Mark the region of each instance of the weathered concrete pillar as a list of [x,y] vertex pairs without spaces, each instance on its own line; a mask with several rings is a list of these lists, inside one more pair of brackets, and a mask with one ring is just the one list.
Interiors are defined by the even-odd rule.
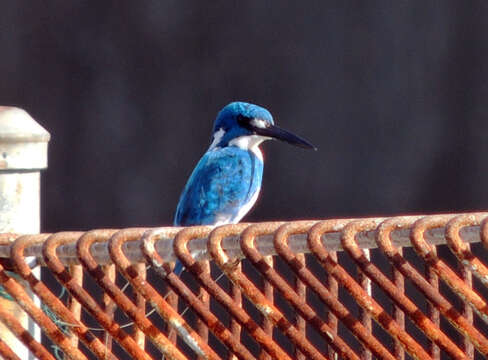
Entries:
[[[40,232],[40,170],[47,168],[47,148],[50,137],[49,133],[31,118],[30,114],[19,108],[0,106],[0,233],[34,234]],[[15,315],[36,339],[40,340],[40,331],[16,303],[0,297],[0,305]],[[16,339],[4,325],[0,323],[0,336],[16,353],[22,359],[34,359],[21,342]],[[40,272],[37,268],[36,276],[40,276]]]

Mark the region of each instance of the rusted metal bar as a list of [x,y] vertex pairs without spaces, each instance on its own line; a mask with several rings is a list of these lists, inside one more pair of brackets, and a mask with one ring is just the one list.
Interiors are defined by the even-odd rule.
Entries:
[[[24,278],[29,284],[31,289],[40,299],[47,306],[66,324],[70,324],[69,329],[71,334],[78,339],[83,341],[94,355],[101,359],[116,359],[106,348],[104,344],[94,335],[89,330],[79,319],[76,314],[66,307],[57,296],[53,294],[45,284],[34,276],[24,256],[25,249],[37,243],[42,243],[50,236],[45,234],[36,236],[21,236],[14,242],[12,247],[11,258],[18,274]],[[81,286],[79,275],[72,274],[73,280]],[[73,338],[71,339],[73,348],[77,347],[77,342],[73,342]],[[74,239],[79,235],[75,232]]]
[[[235,262],[230,260],[221,247],[222,239],[226,233],[226,226],[222,226],[214,230],[211,234],[209,242],[209,250],[218,265],[232,282],[239,286],[244,295],[249,299],[260,312],[276,326],[310,359],[322,360],[327,359],[308,340],[286,318],[278,308],[249,280],[245,274],[235,271]],[[278,223],[262,223],[258,225],[252,225],[242,232],[241,239],[241,247],[245,244],[248,239],[254,239],[254,232],[266,232],[266,229],[270,230],[269,227],[277,227]],[[345,345],[342,340],[330,339],[331,343]],[[265,266],[269,266],[264,259]]]
[[[372,287],[371,280],[361,271],[361,267],[357,267],[357,281],[370,297],[372,297]],[[372,333],[372,318],[369,312],[360,306],[359,307],[360,319],[367,332],[370,334]],[[361,360],[372,360],[372,354],[368,347],[363,346],[361,353]],[[367,261],[370,261],[370,249],[363,249],[363,255]]]
[[472,306],[474,311],[479,315],[482,320],[488,323],[488,305],[484,299],[466,285],[447,264],[437,256],[435,248],[426,241],[423,236],[426,230],[434,228],[444,227],[453,216],[438,216],[434,218],[430,217],[423,218],[416,221],[411,231],[411,239],[415,250],[419,254],[435,273],[440,278],[463,300],[468,302]]
[[[488,246],[488,213],[475,213],[389,218],[348,219],[228,225],[216,228],[208,227],[110,230],[21,236],[9,234],[0,234],[0,246],[10,250],[9,260],[1,260],[0,264],[16,271],[27,281],[22,286],[0,267],[0,282],[15,299],[23,301],[21,290],[28,284],[71,332],[81,339],[99,359],[116,358],[107,352],[106,344],[91,333],[46,286],[33,275],[25,258],[43,249],[40,263],[47,263],[54,274],[82,306],[88,310],[119,344],[122,336],[127,342],[120,345],[134,357],[149,358],[144,342],[145,336],[169,359],[187,359],[178,347],[184,339],[199,359],[304,359],[367,358],[369,350],[374,358],[391,360],[404,357],[404,348],[413,359],[433,359],[443,354],[455,359],[474,359],[474,348],[483,356],[488,356],[488,339],[485,330],[473,316],[472,308],[482,317],[488,317],[488,302],[475,291],[488,284],[487,267],[481,256],[470,249],[470,241],[477,238]],[[111,307],[116,305],[134,321],[132,336],[117,330],[110,313],[101,319],[102,307],[82,289],[82,273],[72,264],[81,264],[105,291],[105,302]],[[405,281],[411,282],[441,316],[450,322],[463,338],[459,341],[415,305],[405,292]],[[172,344],[170,338],[153,325],[145,315],[145,301],[156,307],[164,320],[179,331],[178,343]],[[369,284],[363,286],[340,266],[334,251],[340,248],[345,249],[344,259],[352,257],[364,280],[375,282],[374,293],[368,293]],[[397,239],[409,238],[420,258],[420,269],[424,266],[434,277],[422,274],[404,258]],[[364,249],[378,246],[394,267],[392,276],[380,269],[365,255]],[[350,300],[354,301],[385,330],[387,334],[368,331],[368,327],[352,314]],[[187,323],[163,297],[169,289],[182,308],[188,304],[198,318]],[[436,288],[436,276],[462,298],[464,308],[458,311]],[[188,286],[172,271],[174,258],[179,258],[189,272],[198,280],[200,287]],[[436,253],[437,245],[444,239],[455,256],[461,269],[456,273],[443,260],[443,252]],[[134,298],[130,300],[116,284],[112,263],[134,287]],[[218,285],[216,277],[210,273],[208,258],[213,259],[231,281],[230,288]],[[262,287],[250,280],[247,269],[241,271],[241,258],[248,258],[262,277]],[[149,263],[168,285],[154,289],[150,278],[145,278],[145,265],[141,261]],[[67,356],[78,357],[76,344],[66,337],[53,340]],[[431,354],[409,327],[405,328],[406,315],[432,343]],[[209,305],[212,300],[220,301],[231,317],[220,319]],[[59,330],[35,312],[40,310],[33,305],[30,311],[52,335]],[[392,315],[378,304],[376,289],[392,301]],[[242,291],[263,316],[251,319],[254,309],[242,308]],[[227,347],[228,353],[208,339],[209,330]],[[111,255],[111,261],[98,262],[101,249]],[[339,283],[351,296],[346,299],[338,298]],[[313,272],[307,266],[316,267],[315,258],[325,271],[321,274]],[[258,343],[240,340],[242,329]],[[473,290],[471,272],[481,280]],[[8,354],[8,349],[0,341],[0,354]],[[290,278],[281,260],[294,272]],[[9,245],[1,239],[8,239],[15,242]],[[280,258],[269,259],[271,254],[278,254]],[[308,251],[315,257],[304,259]],[[377,245],[371,246],[371,238],[375,239]],[[320,303],[310,305],[310,298]],[[172,253],[161,253],[162,248]],[[359,343],[348,336],[354,335]],[[366,351],[360,353],[362,345]]]
[[26,291],[23,286],[18,283],[14,278],[10,277],[0,264],[0,283],[22,308],[42,329],[47,336],[62,349],[65,353],[69,354],[72,359],[86,360],[86,357],[77,348],[73,347],[69,338],[61,331],[59,329],[40,308],[36,306],[34,302]]
[[154,344],[167,358],[171,359],[182,360],[186,358],[166,337],[163,333],[159,331],[146,316],[145,309],[141,309],[128,298],[124,293],[93,259],[90,252],[90,247],[97,242],[107,241],[117,230],[96,230],[85,233],[81,236],[77,243],[78,255],[81,262],[90,274],[119,307],[122,310],[132,319],[138,328],[142,330],[151,340]]
[[[290,266],[300,279],[319,295],[321,299],[328,306],[329,310],[336,318],[341,320],[356,337],[361,342],[365,344],[369,348],[371,348],[377,357],[383,359],[394,359],[391,353],[375,338],[365,329],[363,324],[356,318],[351,313],[343,304],[339,302],[337,296],[333,296],[330,290],[324,287],[314,274],[301,264],[296,254],[292,252],[289,246],[289,237],[294,234],[303,233],[307,233],[313,226],[317,222],[302,222],[304,223],[287,224],[283,225],[276,231],[274,243],[276,249],[279,254]],[[322,325],[318,321],[318,317],[310,307],[306,304],[302,304],[296,303],[296,308],[299,313],[303,311],[308,313],[304,318],[313,325],[317,322],[317,325]],[[284,291],[288,291],[284,285],[282,278],[274,277],[278,274],[273,274],[273,270],[269,269],[269,273],[277,280],[276,286]],[[330,330],[336,333],[335,329]],[[315,328],[320,331],[318,326]],[[281,283],[281,287],[278,283]]]
[[[404,311],[418,328],[434,343],[440,347],[454,359],[466,359],[464,352],[456,346],[456,344],[443,333],[437,324],[424,314],[409,298],[405,296],[403,292],[398,289],[394,283],[390,280],[373,264],[368,265],[364,264],[362,268],[365,273],[379,286],[384,290],[387,295],[391,298],[400,309]],[[394,218],[386,220],[379,225],[377,235],[379,244],[387,241],[393,230],[398,229],[398,225],[402,218]],[[354,251],[359,254],[359,249],[353,244],[356,248]],[[400,250],[397,256],[401,256]],[[403,280],[401,284],[403,288]]]
[[[136,325],[133,329],[133,336],[135,341],[141,349],[145,349],[145,337],[144,332],[140,330]],[[138,308],[140,312],[145,313],[146,309],[146,301],[144,297],[139,293],[135,293],[135,303]],[[147,277],[146,266],[145,263],[140,263],[135,265],[136,270],[145,281]]]
[[486,234],[488,234],[487,220],[482,220],[488,216],[485,212],[478,214],[468,214],[454,217],[447,223],[446,232],[446,238],[447,244],[453,253],[461,263],[471,271],[486,286],[488,285],[488,267],[476,257],[474,255],[469,248],[467,243],[462,240],[460,235],[460,231],[463,227],[479,225],[483,222],[480,230],[482,243],[487,245],[488,241]]
[[[435,290],[439,292],[439,279],[436,272],[430,264],[426,262],[425,267],[425,275],[426,279]],[[432,303],[428,303],[427,315],[434,324],[438,327],[440,327],[440,312]],[[440,360],[440,349],[434,342],[430,342],[430,346],[429,351],[431,355],[433,360]],[[436,253],[437,249],[433,248],[432,254]]]
[[[480,235],[481,241],[483,245],[487,250],[488,248],[488,214],[483,220],[480,225]],[[486,287],[487,285],[488,287],[488,277],[486,278],[480,278],[480,279]]]
[[[460,273],[462,281],[466,283],[467,287],[468,285],[470,289],[473,289],[472,272],[466,267],[462,263],[458,263],[458,270]],[[467,301],[463,301],[462,315],[466,318],[469,324],[473,325],[473,319],[474,321],[473,313],[473,309]],[[467,337],[463,337],[462,348],[466,355],[470,359],[474,359],[474,347],[471,343]],[[470,249],[470,245],[466,244],[468,250]]]
[[[342,320],[347,327],[357,336],[359,340],[369,344],[375,349],[375,353],[379,358],[386,359],[395,359],[382,344],[366,332],[362,324],[356,319],[352,315],[334,296],[330,296],[329,292],[320,282],[299,260],[296,254],[292,252],[289,246],[289,237],[294,234],[305,233],[317,222],[299,222],[292,224],[283,224],[275,233],[274,245],[279,255],[286,261],[301,280],[317,293],[335,315]],[[257,267],[273,284],[304,318],[322,335],[341,357],[345,357],[353,359],[359,359],[359,357],[347,344],[339,342],[340,343],[330,341],[331,335],[334,331],[316,313],[287,283],[274,269],[259,266],[262,257],[251,244],[243,242],[243,250],[247,256]],[[331,336],[335,339],[341,339],[336,336]]]
[[[446,239],[449,247],[459,261],[458,266],[463,281],[472,289],[472,274],[474,274],[481,279],[488,278],[488,269],[478,258],[474,256],[471,250],[470,244],[464,243],[460,236],[460,229],[465,226],[474,225],[479,225],[483,218],[483,214],[464,215],[458,216],[449,221],[446,228]],[[474,359],[474,347],[467,337],[463,337],[463,347],[466,354],[470,359]],[[465,301],[463,307],[463,315],[472,326],[473,324],[473,310],[469,303]]]
[[[274,340],[267,335],[264,331],[238,304],[234,303],[232,298],[212,279],[210,275],[202,271],[201,266],[193,257],[190,253],[188,248],[188,244],[191,240],[204,237],[208,237],[212,229],[211,227],[191,227],[178,232],[175,238],[174,245],[174,251],[178,258],[183,264],[187,270],[194,274],[198,281],[202,284],[212,297],[224,306],[229,312],[248,332],[266,351],[270,355],[275,359],[291,360],[291,358]],[[246,228],[246,224],[236,224],[230,234],[237,233]],[[230,266],[234,265],[236,270],[238,262],[233,264],[227,264]],[[227,227],[220,227],[221,231],[229,228]]]
[[[378,244],[382,251],[388,258],[391,263],[420,290],[427,300],[438,308],[442,314],[463,336],[467,336],[481,354],[487,356],[488,346],[488,340],[459,313],[417,270],[398,252],[398,248],[394,245],[387,233],[392,233],[393,228],[397,230],[410,228],[420,217],[399,217],[388,220],[388,226],[382,224],[379,229],[377,238]],[[382,229],[386,231],[382,235]]]
[[43,253],[45,261],[57,279],[82,305],[121,346],[129,355],[137,359],[150,359],[149,355],[139,348],[131,336],[121,329],[120,325],[112,319],[109,315],[105,313],[102,307],[91,297],[89,293],[76,282],[76,279],[72,278],[68,271],[56,255],[56,250],[59,245],[76,241],[80,235],[79,233],[57,233],[50,236],[43,244]]
[[[285,224],[276,232],[275,239],[275,244],[276,250],[283,259],[290,265],[292,269],[307,286],[318,294],[323,302],[327,305],[334,316],[343,322],[356,337],[360,341],[368,348],[372,350],[376,357],[382,359],[396,359],[370,332],[365,329],[363,324],[356,318],[349,311],[338,299],[331,291],[325,288],[317,277],[299,263],[296,258],[296,254],[291,251],[288,238],[293,234],[302,233],[307,233],[315,223],[296,223],[294,224]],[[318,321],[312,310],[305,318],[313,325]],[[297,304],[296,310],[309,311],[307,304]],[[329,254],[331,262],[338,269],[337,257],[333,257]],[[328,271],[329,275],[334,273]],[[334,225],[340,225],[339,222]],[[274,285],[280,288],[278,284]],[[283,291],[288,291],[283,288]],[[271,274],[272,269],[269,270]]]
[[[55,360],[55,358],[43,347],[41,343],[37,342],[34,338],[23,326],[19,321],[16,316],[3,307],[0,307],[0,321],[19,339],[36,358],[43,360]],[[3,358],[11,360],[19,360],[19,358],[10,345],[1,341],[0,353]]]
[[[306,303],[307,299],[306,298],[306,285],[297,277],[295,281],[294,291],[295,291],[301,302]],[[299,331],[306,337],[306,323],[307,325],[306,319],[297,312],[295,319],[296,326]],[[305,256],[304,254],[296,254],[296,260],[302,267],[306,267]],[[306,356],[298,349],[300,348],[295,347],[295,360],[305,360]],[[332,332],[335,329],[329,327]],[[330,359],[330,353],[329,356]]]
[[[5,360],[21,360],[19,356],[13,351],[9,345],[2,340],[0,338],[0,357]],[[0,322],[10,328],[16,326],[11,323],[10,323],[6,320],[4,320],[4,316],[0,315]],[[41,344],[37,343],[40,348],[43,348]],[[19,326],[23,329],[21,325],[19,323]],[[34,340],[35,342],[35,339],[31,339],[30,341]],[[12,318],[14,318],[11,314]]]
[[[57,255],[64,265],[70,265],[79,263],[76,253],[76,243],[67,243],[58,248]],[[155,244],[156,250],[165,262],[173,262],[177,259],[172,249],[173,237],[162,238]],[[236,259],[244,259],[239,243],[241,237],[237,235],[224,238],[223,247],[229,257]],[[92,255],[98,264],[103,265],[112,263],[108,249],[108,244],[104,242],[95,244],[91,250]],[[195,253],[198,261],[212,259],[207,250],[208,237],[202,237],[191,243],[191,252]],[[139,263],[144,261],[144,256],[140,249],[140,242],[134,241],[123,248],[124,253],[131,263]],[[432,245],[445,244],[445,228],[435,228],[424,233],[425,239]],[[273,234],[266,234],[259,237],[261,255],[277,255],[273,245]],[[295,235],[290,240],[290,246],[295,253],[310,253],[305,235]],[[361,248],[376,248],[375,237],[375,231],[368,231],[357,234],[357,242]],[[325,234],[323,240],[328,246],[329,251],[343,250],[340,240],[341,233],[333,230],[331,233]],[[480,242],[480,226],[467,226],[462,229],[463,240],[468,243]],[[392,240],[395,246],[411,246],[409,229],[395,231],[392,235]],[[27,248],[25,256],[35,256],[40,265],[45,265],[42,254],[42,245]],[[10,254],[10,246],[6,244],[0,244],[0,258],[8,258]],[[369,218],[373,220],[380,220],[385,218]],[[343,219],[347,221],[353,221],[358,219]]]
[[[209,331],[208,327],[205,322],[198,317],[196,327],[197,327],[197,331],[201,339],[206,343],[208,343],[209,335]],[[210,311],[210,297],[203,287],[199,287],[199,293],[198,297],[202,302],[207,311]],[[203,261],[202,264],[202,268],[206,273],[210,274],[210,265],[209,261]],[[199,359],[202,360],[202,358]]]
[[[104,293],[102,297],[102,302],[101,307],[110,320],[114,322],[114,316],[116,309],[116,305],[107,293]],[[111,281],[115,282],[116,274],[116,269],[114,265],[103,265],[102,270]],[[108,351],[112,351],[112,346],[113,344],[112,337],[107,333],[104,334],[105,338],[104,342]],[[141,348],[144,349],[144,347]]]
[[[330,298],[339,301],[339,288],[337,280],[330,274],[326,274],[326,284],[328,291],[330,294]],[[337,336],[338,330],[338,318],[333,312],[329,310],[327,317],[327,323],[332,330],[333,336]],[[333,359],[337,358],[337,354],[329,344],[328,347],[329,358]],[[337,263],[338,259],[336,251],[329,251],[329,257]]]
[[160,294],[137,273],[137,268],[135,268],[125,256],[122,250],[122,245],[127,242],[139,239],[143,233],[140,229],[127,229],[115,233],[110,239],[109,244],[109,248],[112,259],[119,270],[138,292],[145,297],[147,301],[151,304],[167,323],[171,325],[178,333],[181,339],[200,357],[211,360],[219,360],[221,359],[208,344],[204,342],[196,332],[186,322],[164,299]]
[[[231,296],[234,303],[237,307],[242,307],[242,293],[237,285],[231,283]],[[237,320],[232,316],[230,324],[230,329],[232,334],[235,339],[241,339],[241,326]],[[242,264],[239,262],[236,267],[236,271],[242,271]],[[236,359],[234,355],[230,355],[228,360],[234,360]]]
[[[392,266],[393,287],[388,287],[393,289],[393,294],[398,294],[403,301],[404,298],[409,306],[414,305],[405,295],[404,277],[396,268]],[[394,306],[394,318],[402,330],[405,330],[405,314],[399,305],[397,300]],[[399,341],[395,339],[394,346],[394,354],[397,360],[405,360],[405,352]],[[403,255],[403,251],[401,247],[399,250],[400,255]],[[416,307],[413,306],[414,312]],[[380,287],[385,288],[379,284]],[[400,303],[404,303],[401,300]]]
[[[177,294],[172,291],[169,292],[169,293],[165,295],[165,299],[168,305],[172,307],[176,312],[178,312],[178,308],[180,301],[180,300]],[[168,338],[171,342],[172,344],[177,345],[177,332],[175,328],[170,325],[172,324],[166,323],[167,325]]]
[[[429,357],[425,350],[407,334],[401,330],[391,317],[387,313],[375,300],[371,298],[363,288],[338,264],[331,260],[325,247],[320,240],[323,233],[342,228],[343,237],[343,246],[353,249],[350,245],[354,242],[354,238],[360,228],[370,228],[372,223],[363,222],[353,223],[342,223],[339,221],[323,221],[313,226],[308,233],[309,237],[309,245],[314,254],[325,269],[335,277],[346,289],[352,296],[360,306],[370,313],[377,323],[385,329],[394,339],[398,339],[407,352],[413,357],[417,359],[428,359]],[[363,254],[359,254],[358,260],[365,261]],[[372,352],[375,349],[371,348]]]
[[[329,302],[327,304],[339,318],[355,335],[358,339],[364,343],[366,347],[372,351],[376,357],[383,358],[396,358],[389,353],[371,334],[365,331],[362,324],[356,319],[352,318],[347,309],[343,308],[342,304],[328,295],[327,291],[322,288],[322,299]],[[301,275],[307,281],[307,285],[312,289],[321,288],[320,282],[306,269],[296,264],[294,260],[293,254],[286,246],[286,236],[288,232],[303,232],[308,231],[306,224],[302,228],[301,229],[297,223],[284,225],[276,232],[275,241],[276,248],[280,255],[290,264],[297,274]],[[366,275],[376,282],[390,295],[397,296],[396,292],[397,288],[376,268],[370,262],[367,267],[359,264]],[[346,273],[337,263],[336,259],[330,258],[325,269],[330,269],[334,268],[337,273],[341,272]],[[415,315],[418,310],[407,298],[404,297],[396,298],[400,304],[405,300],[410,306],[410,312]],[[336,223],[332,224],[336,229],[346,225],[346,223]],[[324,256],[331,255],[326,253],[325,247],[321,250],[318,248]],[[351,247],[355,248],[356,244],[346,244],[347,248]],[[324,223],[324,228],[319,230],[326,231],[328,223]],[[355,255],[362,255],[354,249]],[[463,354],[458,348],[458,356]],[[328,273],[334,274],[333,271]],[[381,354],[380,350],[384,351]],[[451,343],[455,348],[457,347]],[[313,231],[319,231],[315,229]]]
[[[166,280],[172,288],[196,313],[206,325],[228,349],[240,359],[247,360],[255,359],[253,355],[239,342],[239,338],[236,334],[229,331],[210,310],[208,304],[198,296],[195,296],[191,290],[184,284],[180,277],[173,273],[170,264],[164,262],[155,249],[154,245],[158,238],[163,233],[158,230],[154,230],[145,232],[143,239],[143,251],[146,256],[148,262],[159,275]],[[210,277],[210,273],[203,264],[203,273],[206,277]]]
[[[268,303],[274,304],[274,297],[273,288],[270,282],[265,279],[263,285],[263,289],[262,293],[268,302]],[[267,316],[263,316],[261,325],[263,329],[268,336],[272,338],[273,336],[273,331],[274,327],[273,323]],[[262,261],[266,263],[268,267],[273,267],[273,258],[270,256],[265,256]],[[263,360],[271,360],[270,356],[263,350],[262,350],[259,358]],[[302,333],[299,335],[303,338],[305,338],[304,334]],[[297,349],[301,347],[295,345]],[[243,274],[241,272],[237,274]],[[239,284],[236,285],[240,286]]]
[[[82,309],[81,305],[77,300],[70,296],[69,299],[69,303],[68,308],[71,315],[79,322],[81,318],[81,309]],[[79,265],[73,265],[69,267],[70,273],[74,280],[81,286],[83,286],[83,267]],[[78,347],[79,339],[75,332],[70,331],[72,344],[74,347]]]

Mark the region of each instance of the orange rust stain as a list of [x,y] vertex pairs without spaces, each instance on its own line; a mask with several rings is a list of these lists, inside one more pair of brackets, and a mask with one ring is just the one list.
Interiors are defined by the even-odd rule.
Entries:
[[23,186],[22,181],[18,181],[16,185],[16,193],[19,197],[22,194],[23,190]]

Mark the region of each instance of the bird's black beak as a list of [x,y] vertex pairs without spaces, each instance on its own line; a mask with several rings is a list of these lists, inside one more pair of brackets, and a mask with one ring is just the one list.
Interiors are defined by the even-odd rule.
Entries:
[[255,133],[258,135],[264,136],[279,140],[284,141],[296,146],[304,148],[309,149],[317,150],[317,148],[309,142],[290,132],[273,125],[269,125],[263,128],[257,127],[254,128]]

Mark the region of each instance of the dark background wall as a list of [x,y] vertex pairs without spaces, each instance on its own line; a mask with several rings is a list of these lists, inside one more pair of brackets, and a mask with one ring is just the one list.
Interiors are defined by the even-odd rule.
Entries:
[[488,110],[488,5],[483,1],[373,1],[363,2],[339,1],[295,2],[273,1],[164,1],[122,2],[50,1],[2,1],[0,8],[0,104],[21,106],[51,133],[49,167],[42,179],[42,222],[44,231],[171,224],[179,194],[195,163],[208,147],[212,123],[219,109],[232,100],[250,101],[268,107],[279,125],[294,131],[318,145],[319,152],[312,152],[277,143],[264,144],[266,163],[262,196],[246,221],[459,211],[485,209],[488,202],[487,120]]

